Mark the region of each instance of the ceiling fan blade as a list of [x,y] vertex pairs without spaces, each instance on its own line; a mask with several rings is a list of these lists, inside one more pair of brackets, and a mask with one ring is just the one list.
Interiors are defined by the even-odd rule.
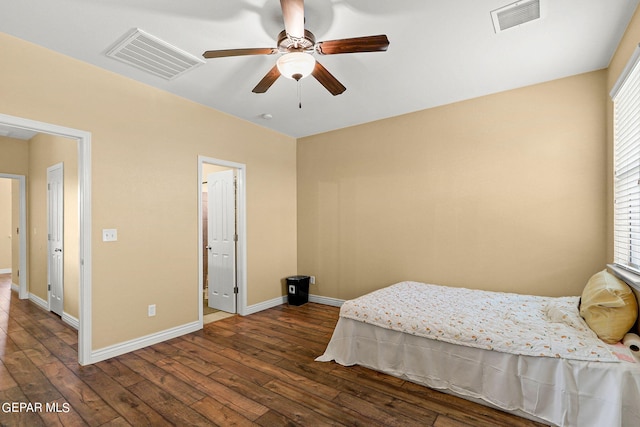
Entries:
[[287,34],[291,37],[299,39],[304,38],[304,0],[280,0],[285,29]]
[[326,68],[317,61],[314,69],[312,72],[313,77],[325,87],[331,94],[335,96],[343,93],[346,89]]
[[386,51],[389,45],[389,41],[386,35],[377,35],[375,36],[368,36],[352,38],[318,42],[316,46],[317,51],[321,54],[328,55],[350,53]]
[[277,67],[278,66],[274,66],[263,78],[256,86],[251,92],[258,93],[265,93],[281,75]]
[[217,58],[224,57],[241,56],[252,55],[269,55],[277,53],[279,51],[275,48],[247,48],[243,49],[237,49],[217,50],[213,50],[207,51],[203,53],[203,57],[207,59]]

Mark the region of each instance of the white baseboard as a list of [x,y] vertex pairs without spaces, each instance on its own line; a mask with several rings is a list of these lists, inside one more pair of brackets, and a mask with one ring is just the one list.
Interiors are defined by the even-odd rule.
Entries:
[[[143,337],[100,349],[92,352],[91,357],[91,363],[95,363],[158,343],[183,335],[200,330],[203,326],[198,322],[193,322],[188,324]],[[252,314],[287,303],[287,295],[279,297],[246,307],[244,315]],[[339,306],[343,301],[331,298],[315,296],[310,296],[310,301],[328,305]],[[64,320],[73,326],[70,319],[78,320],[68,316]]]
[[32,293],[29,293],[29,300],[41,308],[47,311],[49,311],[49,306],[48,302]]
[[271,300],[266,301],[246,307],[245,312],[241,315],[248,315],[256,313],[276,306],[281,305],[287,302],[287,295],[275,298]]
[[202,326],[198,320],[184,325],[172,328],[159,332],[118,344],[103,348],[98,350],[92,351],[90,363],[95,363],[117,356],[127,353],[155,344],[190,333],[200,330]]
[[[39,307],[46,311],[50,311],[50,308],[48,302],[41,298],[31,293],[29,295],[29,300]],[[65,312],[64,311],[61,317],[62,321],[63,321],[73,327],[74,329],[79,330],[79,319],[72,316]],[[17,291],[18,289],[17,285],[12,284],[12,288],[16,286],[15,290]]]
[[[284,296],[275,298],[271,300],[266,301],[253,305],[247,307],[245,313],[242,315],[248,315],[287,303],[288,298],[286,294]],[[345,300],[338,299],[309,294],[309,302],[317,303],[330,306],[341,307]]]
[[12,268],[0,268],[0,274],[8,274],[12,272]]
[[[197,321],[191,323],[118,344],[93,351],[91,354],[91,363],[95,363],[149,346],[155,344],[180,336],[200,330],[203,326]],[[252,314],[287,303],[287,295],[266,301],[246,307],[244,315]],[[310,295],[308,301],[338,307],[344,303],[344,300],[314,295]],[[77,328],[80,322],[71,316],[64,314],[63,319],[64,321]],[[45,307],[47,303],[37,297],[33,296],[35,303],[36,298],[43,302]]]
[[338,307],[341,307],[345,301],[345,300],[338,299],[309,294],[309,302],[319,303],[320,304]]
[[63,321],[74,328],[74,329],[79,330],[79,319],[76,318],[72,316],[65,312],[64,311],[62,317],[61,315],[62,321]]
[[[133,351],[202,329],[202,325],[198,320],[187,324],[114,345],[97,350],[91,352],[90,363],[95,363]],[[246,307],[244,315],[252,314],[287,303],[287,295],[276,298]],[[340,307],[344,302],[343,300],[315,295],[309,295],[309,301],[321,304]],[[49,307],[48,302],[30,292],[29,299],[36,305],[45,310],[49,311]],[[78,330],[80,320],[64,312],[61,320]]]
[[19,293],[19,285],[18,285],[14,283],[12,283],[11,286],[11,290],[15,292]]

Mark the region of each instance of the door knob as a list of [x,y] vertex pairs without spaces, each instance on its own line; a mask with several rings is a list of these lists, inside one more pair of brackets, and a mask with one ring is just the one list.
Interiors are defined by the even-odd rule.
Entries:
[[207,246],[205,247],[207,250],[211,250],[213,248],[211,246]]
[[62,252],[62,249],[61,248],[57,248],[53,251],[56,252]]

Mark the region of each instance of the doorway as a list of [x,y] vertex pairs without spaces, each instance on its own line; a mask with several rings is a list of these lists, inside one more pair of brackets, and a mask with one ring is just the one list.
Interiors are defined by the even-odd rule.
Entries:
[[218,310],[235,314],[237,305],[236,296],[238,289],[236,285],[237,257],[236,251],[237,231],[237,214],[236,169],[204,164],[203,173],[206,177],[205,181],[207,198],[206,209],[207,215],[203,217],[203,228],[206,223],[207,232],[202,234],[206,241],[205,248],[206,260],[203,256],[204,268],[205,291],[203,295],[206,300],[205,309]]
[[0,178],[0,274],[12,274],[13,270],[13,234],[12,232],[13,224],[12,181],[4,178]]
[[[79,272],[78,284],[79,290],[78,315],[78,362],[82,365],[93,363],[91,351],[91,227],[91,187],[90,183],[91,169],[91,134],[88,132],[4,114],[0,114],[0,127],[16,129],[66,138],[76,141],[77,145],[78,197],[79,226],[78,233],[78,257],[76,258]],[[21,273],[20,284],[20,299],[29,297],[28,289],[26,261],[27,243],[26,238],[23,245],[21,239],[20,254],[20,270],[24,269],[24,277]],[[26,203],[24,177],[16,177],[20,180],[21,208],[20,219],[21,227],[26,231]],[[25,236],[27,232],[20,235]]]
[[218,159],[199,156],[198,170],[199,260],[199,318],[202,323],[206,307],[211,306],[225,313],[237,313],[243,315],[246,309],[246,258],[245,165]]
[[28,298],[27,282],[28,273],[27,268],[27,262],[26,215],[26,177],[23,175],[0,173],[0,180],[6,180],[11,185],[11,198],[10,203],[6,204],[4,209],[11,209],[4,213],[11,216],[11,243],[12,247],[10,256],[11,260],[11,275],[12,287],[17,286],[18,295],[20,299],[24,299]]

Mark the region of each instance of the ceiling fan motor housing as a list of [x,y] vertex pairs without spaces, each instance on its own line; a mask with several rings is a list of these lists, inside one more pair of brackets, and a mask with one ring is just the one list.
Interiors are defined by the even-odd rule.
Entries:
[[284,30],[279,33],[278,38],[278,47],[279,51],[284,53],[300,51],[301,52],[309,52],[314,50],[315,44],[315,36],[310,31],[306,30],[304,32],[304,38],[298,38],[290,37]]

